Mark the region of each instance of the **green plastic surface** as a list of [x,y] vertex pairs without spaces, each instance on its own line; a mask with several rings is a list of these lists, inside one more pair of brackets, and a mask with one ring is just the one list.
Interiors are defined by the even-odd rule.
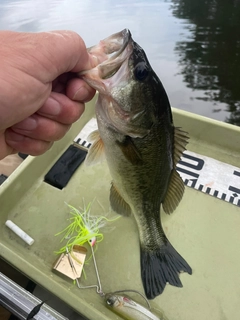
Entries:
[[[105,162],[92,167],[81,165],[72,178],[66,188],[59,190],[43,182],[44,176],[85,124],[94,114],[94,101],[86,106],[86,112],[62,140],[54,144],[51,150],[39,157],[28,157],[0,188],[0,256],[36,282],[63,300],[77,311],[90,319],[120,319],[106,307],[104,301],[93,289],[78,290],[71,280],[52,271],[52,266],[56,258],[54,251],[60,248],[60,238],[53,235],[68,225],[69,211],[64,201],[76,207],[82,206],[95,199],[91,210],[92,214],[106,214],[110,217],[117,216],[109,208],[109,191],[111,179]],[[240,208],[195,190],[186,187],[184,198],[173,214],[169,216],[162,213],[163,226],[169,239],[178,252],[183,256],[193,269],[193,275],[181,274],[183,288],[178,288],[167,285],[163,294],[152,301],[150,305],[163,311],[169,320],[198,320],[207,319],[216,320],[225,319],[238,320],[240,312],[240,256],[239,252],[240,234]],[[96,257],[104,292],[126,289],[134,289],[143,292],[140,276],[138,233],[133,218],[121,218],[107,227],[104,233],[104,240],[97,246]],[[190,135],[189,150],[202,154],[239,167],[240,149],[240,128],[178,110],[173,109],[175,125],[183,127]],[[5,227],[6,219],[10,219],[35,239],[35,243],[30,247]],[[96,280],[92,260],[85,268],[87,279],[81,278],[81,285],[95,284]]]

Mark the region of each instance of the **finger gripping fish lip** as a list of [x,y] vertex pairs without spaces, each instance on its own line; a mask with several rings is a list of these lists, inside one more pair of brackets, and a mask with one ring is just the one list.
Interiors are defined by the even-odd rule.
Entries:
[[109,78],[114,74],[115,74],[125,60],[128,58],[132,51],[132,47],[127,48],[132,41],[131,32],[127,29],[126,29],[114,34],[107,38],[102,40],[96,45],[88,48],[89,55],[90,54],[96,58],[97,63],[96,67],[90,70],[84,70],[79,73],[79,76],[87,81],[89,77],[100,77],[101,79],[105,79]]

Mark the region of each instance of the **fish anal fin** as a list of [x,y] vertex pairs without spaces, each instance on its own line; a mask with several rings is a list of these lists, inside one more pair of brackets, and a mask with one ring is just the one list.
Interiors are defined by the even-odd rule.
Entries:
[[124,216],[130,216],[131,212],[131,208],[130,207],[127,203],[122,197],[119,193],[117,189],[115,187],[113,183],[112,183],[110,191],[110,204],[112,209],[117,213]]
[[100,162],[104,159],[104,145],[102,140],[100,136],[98,130],[94,131],[89,135],[89,140],[94,141],[91,146],[88,152],[87,156],[85,160],[85,164],[88,166],[96,164]]
[[176,166],[182,155],[182,153],[187,149],[185,148],[188,143],[188,138],[189,140],[188,133],[184,131],[180,128],[179,127],[175,127],[174,130],[174,165]]
[[120,142],[118,141],[117,143],[126,159],[131,163],[134,165],[138,165],[143,163],[141,155],[137,148],[134,144],[131,137],[127,136],[126,136],[124,140]]
[[168,189],[163,202],[162,205],[165,212],[165,213],[169,214],[173,212],[176,208],[181,200],[184,192],[184,184],[179,174],[176,170],[177,169],[173,169],[170,179]]

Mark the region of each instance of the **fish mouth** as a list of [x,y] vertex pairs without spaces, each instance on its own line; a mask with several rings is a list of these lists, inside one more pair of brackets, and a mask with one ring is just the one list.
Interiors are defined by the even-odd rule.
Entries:
[[100,43],[88,49],[89,54],[94,56],[99,63],[95,68],[88,70],[83,71],[79,73],[79,76],[87,82],[91,86],[100,92],[101,92],[103,88],[104,80],[108,80],[108,79],[113,77],[132,53],[133,49],[132,42],[133,44],[131,33],[127,28],[121,31],[110,36],[99,42]]

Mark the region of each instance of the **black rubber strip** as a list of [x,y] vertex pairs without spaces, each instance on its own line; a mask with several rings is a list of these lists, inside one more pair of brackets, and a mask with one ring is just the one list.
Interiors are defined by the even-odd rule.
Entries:
[[28,154],[20,153],[21,152],[18,153],[19,157],[21,157],[24,161],[28,156]]
[[34,291],[36,287],[36,283],[35,283],[31,280],[30,279],[25,287],[25,289],[31,293],[33,293],[33,291]]
[[0,186],[8,177],[6,175],[2,174],[0,174]]
[[67,184],[74,173],[79,166],[84,160],[87,154],[87,151],[78,148],[73,145],[71,145],[63,154],[53,166],[45,176],[44,181],[49,184],[59,189],[63,189]]

